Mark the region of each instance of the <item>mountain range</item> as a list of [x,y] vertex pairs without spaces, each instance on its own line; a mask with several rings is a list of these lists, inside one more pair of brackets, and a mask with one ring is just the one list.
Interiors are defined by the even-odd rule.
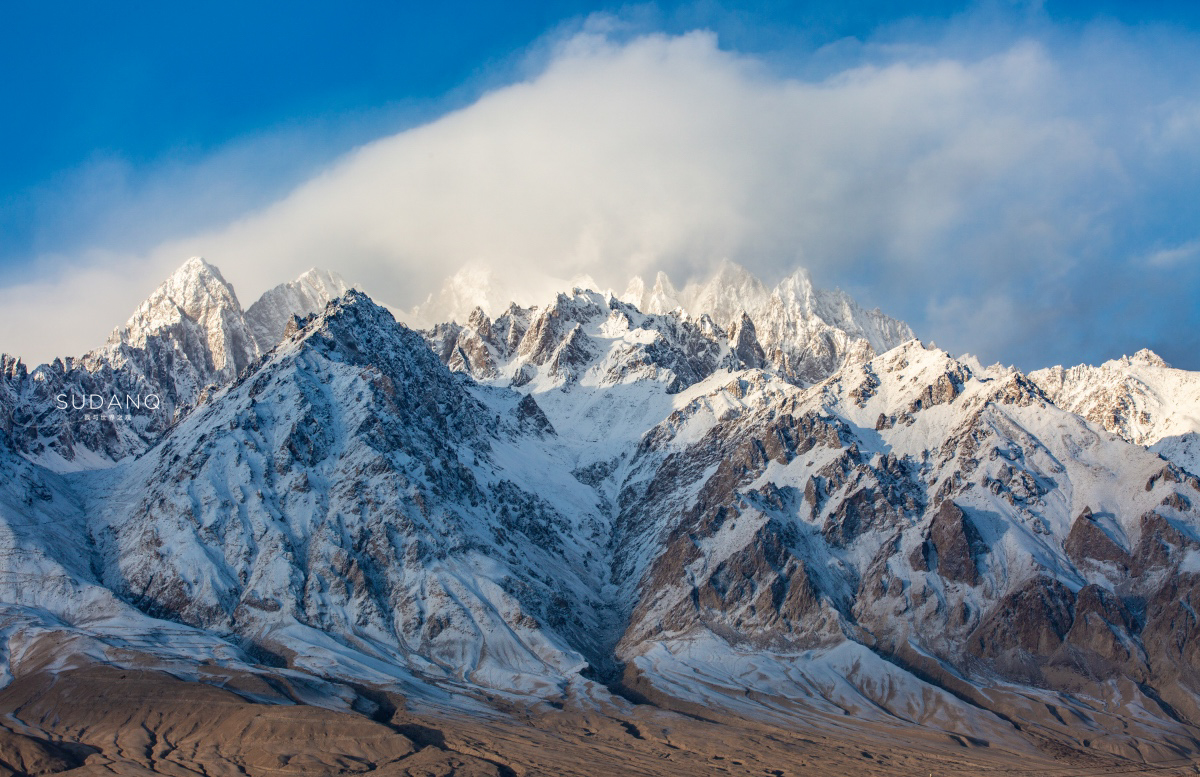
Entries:
[[[332,273],[314,269],[243,308],[215,266],[189,259],[95,352],[31,369],[12,356],[0,356],[0,708],[0,762],[9,772],[515,774],[891,774],[936,770],[1046,774],[1177,766],[1200,754],[1200,380],[1145,351],[1100,365],[1021,372],[922,345],[907,325],[793,274],[771,289],[733,263],[678,291],[665,275],[631,281],[622,294],[575,286],[533,305],[502,304],[478,275],[453,278],[435,306],[448,319],[416,330]],[[206,703],[228,711],[217,721],[195,712]]]

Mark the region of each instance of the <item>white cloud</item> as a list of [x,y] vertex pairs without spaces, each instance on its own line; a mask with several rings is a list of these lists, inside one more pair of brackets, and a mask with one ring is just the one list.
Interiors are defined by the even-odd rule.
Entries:
[[[921,335],[957,347],[962,339],[948,310],[973,307],[1021,317],[1025,298],[1042,293],[1029,284],[1077,282],[1080,264],[1124,249],[1112,223],[1115,211],[1138,205],[1147,183],[1136,179],[1145,150],[1146,118],[1104,112],[1103,85],[1080,80],[1080,68],[1040,43],[1022,41],[978,59],[944,57],[924,48],[889,62],[847,68],[821,81],[785,78],[754,59],[721,50],[712,34],[646,35],[622,43],[589,31],[565,41],[531,80],[492,91],[475,103],[423,126],[364,145],[270,206],[218,229],[166,241],[144,255],[89,265],[87,278],[0,289],[0,343],[36,358],[90,346],[162,277],[189,255],[202,254],[219,266],[248,302],[259,292],[314,265],[335,269],[390,304],[408,308],[434,290],[441,280],[466,264],[520,277],[593,275],[602,284],[621,288],[630,273],[667,269],[679,283],[728,256],[771,280],[804,263],[819,282],[840,284],[896,315],[908,316]],[[960,345],[988,359],[1029,357],[1014,333]],[[1175,149],[1200,130],[1179,117],[1193,116],[1195,105],[1177,103],[1158,114]],[[86,341],[52,329],[31,333],[26,322],[63,310],[64,330],[88,333]],[[975,304],[988,297],[1007,300],[1003,308]]]
[[1144,261],[1147,266],[1153,268],[1173,268],[1185,262],[1189,262],[1200,256],[1200,239],[1195,239],[1182,244],[1157,250],[1147,256]]

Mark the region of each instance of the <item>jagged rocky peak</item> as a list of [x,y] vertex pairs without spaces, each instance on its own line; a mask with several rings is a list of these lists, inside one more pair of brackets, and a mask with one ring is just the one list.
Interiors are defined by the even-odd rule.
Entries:
[[[548,348],[561,346],[566,332],[554,322],[569,320],[581,325],[565,355],[578,362],[598,352],[587,347],[587,316],[573,309],[606,312],[614,303],[627,306],[636,316],[625,315],[629,328],[645,331],[643,347],[661,334],[667,318],[688,322],[718,349],[734,355],[726,366],[764,368],[775,372],[793,384],[804,386],[822,381],[844,365],[861,363],[915,337],[910,327],[875,310],[866,312],[842,291],[826,292],[814,288],[806,271],[800,269],[771,290],[746,269],[726,259],[707,280],[691,282],[680,292],[664,272],[657,273],[652,287],[640,276],[632,278],[619,298],[611,292],[601,295],[578,283],[572,293],[547,295],[545,305],[514,309],[524,310],[533,339],[526,338],[525,325],[513,318],[513,308],[492,323],[486,304],[466,309],[450,323],[444,321],[430,327],[427,334],[433,348],[452,369],[466,371],[480,379],[511,378],[520,385],[528,382],[529,372],[507,368],[503,363],[515,353],[539,366],[549,359]],[[494,292],[481,290],[491,276],[486,274],[460,274],[448,281],[438,300],[456,300],[451,308],[469,299],[486,300]],[[505,345],[491,332],[498,327],[507,332]],[[663,349],[651,349],[656,362]],[[523,341],[519,353],[512,346],[518,341]],[[594,297],[588,305],[583,302],[589,293]],[[646,326],[646,316],[657,317]]]
[[1148,348],[1143,348],[1131,356],[1124,356],[1118,361],[1126,366],[1137,365],[1151,367],[1170,368],[1170,365],[1155,352]]
[[765,364],[793,383],[807,385],[819,382],[846,364],[860,363],[915,337],[907,324],[887,316],[878,310],[865,310],[841,290],[826,291],[815,288],[807,271],[801,267],[770,289],[743,267],[725,259],[707,280],[690,282],[679,296],[684,310],[693,317],[708,315],[719,326],[728,331],[746,331],[740,321],[744,313],[752,320],[757,341],[765,353]]
[[267,291],[246,311],[245,318],[259,348],[265,352],[279,342],[293,316],[305,316],[322,310],[328,302],[342,296],[351,288],[338,274],[323,269],[312,268],[293,281],[279,285]]
[[[1031,372],[1029,377],[1059,406],[1093,422],[1131,442],[1146,445],[1169,442],[1200,430],[1200,376],[1192,372],[1172,368],[1159,356],[1147,348],[1133,354],[1107,361],[1098,366],[1082,364],[1072,367],[1055,366]],[[1198,462],[1188,454],[1177,461],[1193,469]]]
[[[193,257],[184,263],[140,305],[123,327],[116,329],[107,343],[114,352],[122,345],[143,349],[149,337],[167,332],[193,360],[222,375],[234,376],[259,354],[259,347],[248,329],[234,289],[222,276],[219,270],[200,257]],[[196,346],[207,348],[207,354],[200,353]],[[195,342],[197,333],[203,342]]]

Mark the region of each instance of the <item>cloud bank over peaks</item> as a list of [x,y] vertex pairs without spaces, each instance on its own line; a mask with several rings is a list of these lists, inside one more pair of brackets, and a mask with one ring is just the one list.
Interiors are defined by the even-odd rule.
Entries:
[[1148,345],[1182,366],[1200,315],[1187,300],[1200,288],[1192,244],[1200,166],[1200,100],[1186,88],[1200,71],[1187,57],[1162,57],[1163,51],[1190,52],[1186,38],[1148,39],[1115,29],[979,45],[980,56],[945,52],[932,45],[863,48],[864,56],[820,78],[796,78],[758,59],[722,49],[713,34],[645,35],[622,40],[589,30],[559,43],[539,73],[426,125],[369,143],[325,169],[278,202],[218,229],[165,242],[144,257],[106,257],[87,269],[88,283],[54,279],[0,290],[0,342],[34,359],[62,351],[66,333],[49,328],[42,336],[21,324],[51,311],[79,310],[68,329],[106,330],[147,291],[126,292],[129,276],[163,277],[188,254],[209,256],[248,297],[312,265],[331,267],[399,310],[419,305],[464,266],[488,277],[504,295],[531,302],[548,280],[590,276],[599,287],[622,289],[629,277],[665,270],[680,284],[707,275],[729,257],[770,285],[804,265],[821,288],[840,286],[866,306],[879,307],[950,350],[1031,367],[1057,362],[1098,361]]

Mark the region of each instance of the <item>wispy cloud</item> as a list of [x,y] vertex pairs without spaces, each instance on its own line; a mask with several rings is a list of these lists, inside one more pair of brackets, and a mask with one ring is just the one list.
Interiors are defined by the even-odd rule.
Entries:
[[[771,280],[803,263],[821,283],[840,285],[909,322],[941,346],[1032,367],[1048,361],[1103,358],[1132,339],[1157,344],[1195,311],[1114,322],[1087,301],[1111,297],[1110,284],[1179,304],[1181,289],[1195,293],[1196,275],[1165,277],[1179,266],[1145,259],[1198,215],[1200,102],[1179,86],[1200,74],[1192,59],[1163,57],[1164,50],[1190,51],[1192,40],[1176,36],[1148,40],[1114,27],[963,46],[973,32],[955,31],[952,43],[860,48],[849,61],[818,77],[795,77],[758,59],[722,49],[712,34],[615,36],[594,27],[555,44],[538,73],[425,125],[363,145],[267,207],[243,213],[221,228],[171,238],[128,258],[97,254],[85,285],[71,279],[0,289],[0,344],[36,357],[88,347],[169,269],[193,253],[209,256],[248,297],[315,264],[338,270],[390,304],[406,308],[424,298],[447,275],[468,264],[523,276],[590,274],[603,284],[622,286],[628,275],[666,268],[681,282],[728,256]],[[58,314],[89,339],[29,331],[27,321]],[[1030,337],[1029,322],[1033,321],[1062,337]]]
[[1195,239],[1182,244],[1156,250],[1145,257],[1145,264],[1151,268],[1171,269],[1187,262],[1191,262],[1200,257],[1200,239]]

